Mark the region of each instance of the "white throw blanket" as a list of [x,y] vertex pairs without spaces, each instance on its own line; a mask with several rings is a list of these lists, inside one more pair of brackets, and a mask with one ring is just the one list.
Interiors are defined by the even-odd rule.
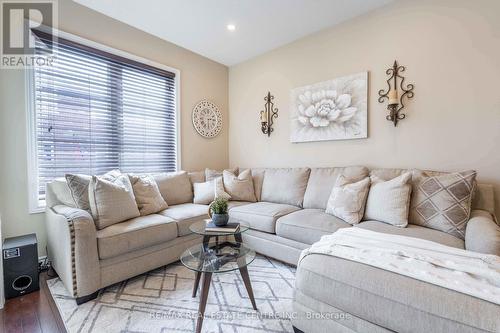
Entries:
[[309,254],[322,254],[329,255],[358,262],[400,274],[486,300],[500,305],[500,257],[463,250],[416,238],[381,233],[358,228],[343,228],[330,235],[323,236],[320,241],[314,244],[309,248],[302,251],[299,262]]

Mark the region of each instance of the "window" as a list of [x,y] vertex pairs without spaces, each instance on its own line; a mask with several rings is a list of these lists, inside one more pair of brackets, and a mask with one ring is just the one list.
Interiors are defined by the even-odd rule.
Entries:
[[[44,206],[46,183],[67,173],[102,174],[113,169],[119,169],[124,172],[167,172],[177,170],[177,115],[176,98],[177,80],[175,71],[156,67],[135,60],[59,37],[53,45],[55,60],[52,66],[35,66],[31,74],[30,89],[32,111],[31,118],[31,171],[32,200],[31,208]],[[40,31],[34,31],[38,38],[36,52],[45,53],[44,43],[50,43],[50,35]]]

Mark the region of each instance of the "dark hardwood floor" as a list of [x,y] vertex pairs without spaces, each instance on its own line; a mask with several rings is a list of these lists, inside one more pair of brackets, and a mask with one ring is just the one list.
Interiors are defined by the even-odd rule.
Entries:
[[6,300],[4,307],[0,312],[0,332],[5,333],[61,333],[66,332],[63,322],[59,314],[55,303],[51,295],[45,280],[53,278],[48,276],[47,272],[40,273],[40,290],[24,296]]

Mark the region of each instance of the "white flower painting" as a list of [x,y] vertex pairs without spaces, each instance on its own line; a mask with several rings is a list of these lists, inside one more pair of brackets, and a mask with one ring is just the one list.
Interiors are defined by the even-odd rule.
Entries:
[[307,86],[296,88],[291,91],[291,142],[302,142],[367,138],[367,88],[368,72],[357,74],[343,77]]

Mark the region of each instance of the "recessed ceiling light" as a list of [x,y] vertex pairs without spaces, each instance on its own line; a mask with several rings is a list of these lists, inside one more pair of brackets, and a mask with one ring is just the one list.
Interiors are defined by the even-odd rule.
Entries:
[[235,31],[236,30],[236,26],[233,24],[229,24],[225,27],[227,27],[227,30],[231,31]]

